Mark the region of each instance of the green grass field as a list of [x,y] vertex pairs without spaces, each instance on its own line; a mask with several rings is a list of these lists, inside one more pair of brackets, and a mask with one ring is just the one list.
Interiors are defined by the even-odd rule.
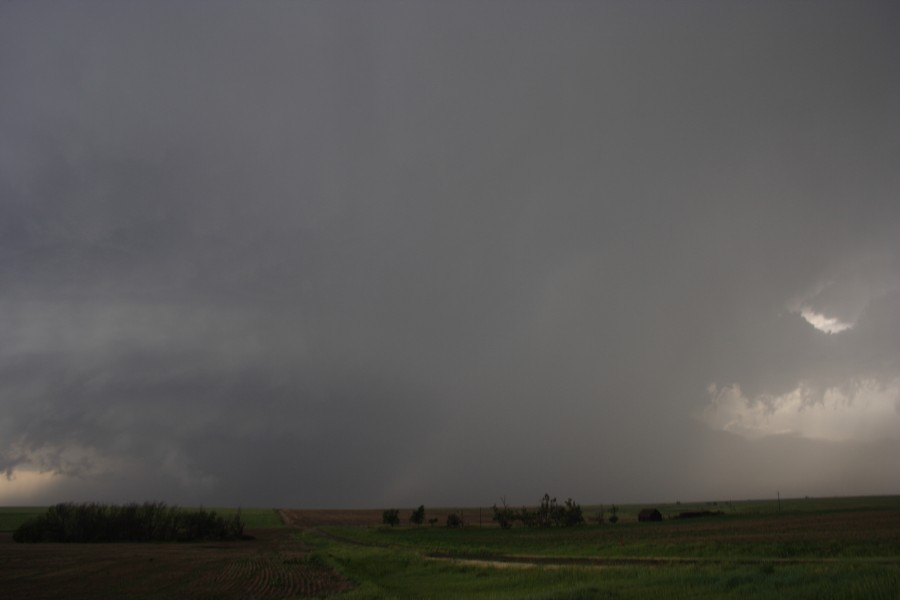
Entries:
[[621,507],[619,524],[590,525],[566,529],[540,529],[480,527],[451,530],[444,527],[325,527],[304,532],[302,540],[316,549],[316,555],[355,583],[355,588],[343,596],[349,599],[400,598],[773,598],[900,598],[900,497],[781,500],[780,512],[777,502],[735,502],[728,506],[691,503],[658,506],[666,515],[691,510],[723,510],[725,515],[695,519],[671,519],[658,523],[638,523],[635,518],[640,506]]
[[218,507],[211,509],[227,519],[234,515],[240,509],[242,521],[247,529],[259,529],[280,528],[284,526],[282,521],[278,514],[277,509],[265,508],[239,508]]
[[31,518],[40,515],[46,511],[46,507],[0,507],[0,532],[6,532],[13,531],[21,525],[22,523]]
[[900,584],[900,567],[893,565],[827,563],[823,564],[719,564],[600,566],[500,566],[425,559],[416,551],[342,545],[331,542],[320,542],[319,551],[324,561],[354,582],[356,588],[339,596],[349,600],[399,598],[561,599],[616,598],[802,598],[819,599],[838,598],[882,599],[896,598]]

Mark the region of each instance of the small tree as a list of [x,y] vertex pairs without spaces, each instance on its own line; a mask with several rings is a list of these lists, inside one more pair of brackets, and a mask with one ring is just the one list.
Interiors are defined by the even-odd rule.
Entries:
[[244,538],[244,523],[241,516],[241,508],[239,507],[237,511],[228,522],[228,531],[230,536],[236,539],[240,539]]
[[536,521],[537,527],[549,527],[553,525],[557,511],[557,501],[555,497],[551,498],[548,494],[545,493],[537,510],[536,517]]
[[562,508],[560,521],[562,525],[567,527],[584,524],[585,520],[580,505],[577,504],[570,498],[566,500],[563,508]]
[[618,508],[615,504],[610,507],[610,513],[609,522],[615,524],[619,519],[618,514],[617,516]]
[[503,510],[494,506],[494,520],[504,527],[504,518],[509,516],[509,526],[513,520],[520,520],[525,527],[533,528],[568,527],[583,524],[584,518],[581,507],[570,498],[562,504],[558,503],[556,498],[545,494],[536,510],[531,511],[524,507],[520,511],[505,513],[505,504]]
[[400,521],[398,509],[388,509],[383,512],[382,520],[383,524],[393,526],[399,525]]
[[425,509],[424,505],[420,505],[417,509],[412,512],[410,518],[410,522],[416,525],[422,525],[425,519]]
[[446,523],[448,528],[461,528],[465,525],[461,516],[455,513],[452,513],[448,515]]
[[508,507],[506,502],[505,497],[501,497],[501,501],[502,507],[498,507],[495,503],[492,508],[493,512],[493,520],[497,522],[503,530],[511,528],[516,517],[515,511],[512,508]]

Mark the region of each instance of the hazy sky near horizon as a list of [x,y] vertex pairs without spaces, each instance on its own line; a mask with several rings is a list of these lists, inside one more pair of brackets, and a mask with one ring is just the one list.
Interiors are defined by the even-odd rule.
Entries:
[[546,492],[583,503],[900,493],[900,7],[896,2],[714,2],[77,2],[4,2],[0,7],[0,472],[0,504],[42,504],[64,500],[165,501],[184,504],[315,507],[398,506],[536,502]]

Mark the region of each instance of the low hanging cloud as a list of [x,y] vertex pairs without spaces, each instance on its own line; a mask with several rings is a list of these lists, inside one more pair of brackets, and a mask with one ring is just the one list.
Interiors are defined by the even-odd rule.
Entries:
[[[847,256],[837,265],[823,270],[815,284],[787,304],[788,313],[786,322],[799,333],[792,353],[778,356],[778,361],[767,362],[763,372],[742,374],[754,383],[748,393],[739,381],[728,384],[711,383],[707,389],[708,402],[698,417],[711,428],[754,439],[783,435],[797,436],[813,440],[869,443],[884,439],[900,440],[900,353],[892,337],[898,333],[897,310],[900,306],[900,278],[892,254],[870,252],[852,258]],[[800,318],[807,324],[807,330],[795,327]],[[762,345],[758,350],[764,354],[771,350]]]
[[816,390],[807,383],[801,383],[795,390],[778,396],[761,395],[750,398],[744,395],[737,384],[722,386],[711,385],[708,390],[710,401],[701,416],[702,421],[713,428],[737,434],[752,439],[775,435],[795,435],[815,440],[873,442],[884,438],[900,440],[900,379],[885,384],[872,380],[850,381],[846,386]]

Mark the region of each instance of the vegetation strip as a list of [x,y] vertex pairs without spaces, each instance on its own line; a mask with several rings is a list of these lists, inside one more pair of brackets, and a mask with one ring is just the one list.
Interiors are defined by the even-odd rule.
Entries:
[[49,542],[64,543],[133,542],[231,540],[243,539],[244,527],[239,511],[227,520],[215,512],[202,509],[186,510],[160,502],[146,502],[142,504],[110,505],[95,503],[61,503],[50,507],[44,512],[28,519],[15,530],[13,538],[16,542],[25,543]]
[[425,558],[460,562],[475,561],[486,563],[505,563],[529,565],[578,566],[589,566],[604,567],[608,566],[673,565],[740,565],[744,566],[763,565],[828,564],[872,564],[900,566],[900,559],[859,559],[807,558],[710,558],[688,557],[563,557],[526,555],[462,554],[450,552],[428,552],[423,554]]

